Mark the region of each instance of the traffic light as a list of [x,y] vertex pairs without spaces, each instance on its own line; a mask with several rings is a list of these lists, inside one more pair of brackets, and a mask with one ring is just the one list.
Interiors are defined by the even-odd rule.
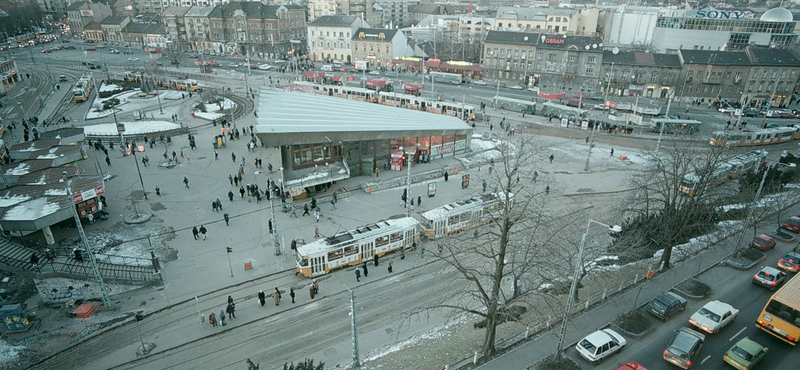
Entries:
[[232,253],[233,251],[231,247],[226,247],[227,253]]

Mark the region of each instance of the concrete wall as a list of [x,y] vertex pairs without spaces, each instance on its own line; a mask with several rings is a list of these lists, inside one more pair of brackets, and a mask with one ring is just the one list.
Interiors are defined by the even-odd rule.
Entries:
[[[78,280],[63,278],[52,278],[41,280],[33,279],[40,295],[44,302],[49,303],[61,303],[79,299],[100,299],[101,297],[99,286],[94,280],[90,281]],[[141,286],[110,284],[106,283],[105,285],[108,293],[110,296],[141,288]]]
[[658,52],[662,53],[669,49],[674,51],[681,49],[694,49],[696,47],[703,50],[722,50],[722,47],[726,45],[730,37],[731,32],[727,31],[706,31],[663,28],[655,28],[653,35],[653,42],[654,52]]

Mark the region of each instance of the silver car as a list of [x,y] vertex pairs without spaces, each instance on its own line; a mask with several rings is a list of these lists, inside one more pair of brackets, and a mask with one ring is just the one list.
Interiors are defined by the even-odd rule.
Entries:
[[781,286],[785,281],[786,277],[786,273],[777,269],[777,268],[767,266],[763,267],[755,274],[752,283],[763,286],[768,288],[774,290]]
[[692,369],[694,362],[698,357],[704,343],[705,336],[689,328],[684,327],[677,330],[675,335],[667,348],[664,350],[663,357],[666,361],[684,369]]

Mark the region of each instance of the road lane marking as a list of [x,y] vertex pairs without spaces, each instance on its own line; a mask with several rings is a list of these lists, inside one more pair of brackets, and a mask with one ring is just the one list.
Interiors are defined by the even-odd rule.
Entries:
[[733,340],[743,332],[746,328],[747,327],[744,327],[741,329],[730,338],[729,341],[731,341]]
[[705,363],[707,360],[711,358],[711,355],[709,355],[701,361],[701,365]]

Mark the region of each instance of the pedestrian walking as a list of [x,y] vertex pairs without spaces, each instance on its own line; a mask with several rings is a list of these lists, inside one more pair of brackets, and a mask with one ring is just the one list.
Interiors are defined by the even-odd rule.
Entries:
[[446,183],[448,180],[449,175],[448,172],[445,172],[444,175],[444,179]]
[[226,226],[229,226],[229,215],[228,213],[224,213],[224,220],[226,224]]
[[105,158],[105,162],[106,162],[108,166],[111,166],[111,162],[109,157],[107,155]]
[[224,310],[221,309],[219,315],[221,326],[226,326],[225,318],[225,314]]
[[240,194],[241,199],[243,199],[243,197],[245,193],[244,187],[240,186],[239,192]]
[[201,225],[199,231],[202,235],[203,240],[205,241],[207,237],[207,229],[203,226],[205,225]]
[[363,268],[364,277],[368,277],[368,271],[367,262],[365,261],[362,266]]
[[291,207],[291,210],[290,217],[294,217],[297,218],[298,216],[296,214],[296,208],[293,204]]
[[486,180],[483,180],[482,183],[482,190],[485,194],[487,188],[487,184]]
[[316,285],[316,280],[312,280],[312,284],[309,286],[309,290],[310,298],[313,299],[317,293],[317,291],[315,287]]
[[318,223],[320,219],[321,213],[319,210],[320,209],[316,209],[314,215],[317,223]]
[[212,211],[215,212],[217,211],[217,205],[216,201],[212,201]]
[[551,164],[552,164],[552,163],[554,159],[554,155],[552,153],[549,157],[549,160]]
[[213,326],[211,327],[216,327],[217,325],[216,320],[215,313],[212,312],[209,316],[209,323]]
[[336,210],[336,200],[335,193],[331,200],[331,204],[332,206],[331,211]]
[[379,257],[377,253],[375,253],[374,256],[374,265],[377,266],[379,265]]
[[391,273],[392,273],[393,269],[393,265],[392,267],[393,262],[391,259],[388,263],[388,272]]
[[304,211],[302,215],[304,218],[306,215],[310,215],[309,213],[309,209],[308,204],[304,204]]
[[235,304],[233,303],[228,303],[227,308],[226,306],[226,311],[228,315],[228,318],[231,319],[235,318]]
[[355,274],[357,281],[357,282],[361,282],[360,281],[361,274],[360,269],[356,268],[355,270]]
[[219,198],[216,198],[217,208],[221,211],[223,211],[223,208],[222,203]]
[[228,177],[228,178],[231,185],[233,185],[233,177],[230,173]]
[[[218,160],[219,153],[215,150],[214,151],[215,160]],[[192,145],[194,145],[193,143],[195,142],[192,142]]]
[[265,304],[265,293],[262,291],[264,290],[260,290],[257,296],[261,306],[263,307]]
[[614,150],[615,149],[611,148],[610,155],[611,156],[613,157],[614,155]]
[[160,197],[161,196],[160,189],[158,186],[155,189],[155,191],[156,195]]
[[272,295],[276,306],[279,306],[280,302],[281,296],[276,286],[274,294]]
[[193,226],[192,232],[194,239],[194,240],[198,240],[199,231],[198,230],[196,226],[194,228]]
[[421,195],[419,195],[417,199],[417,203],[418,207],[421,207]]
[[236,156],[235,153],[232,152],[231,155],[232,160],[235,164],[236,160]]
[[294,288],[290,288],[290,294],[289,294],[291,298],[293,305],[295,302],[295,297],[296,295],[293,289]]
[[227,195],[228,195],[229,201],[231,201],[232,202],[234,198],[234,195],[232,191],[229,191]]
[[183,182],[184,183],[186,188],[188,189],[189,187],[189,181],[187,177],[184,177]]
[[318,238],[320,237],[318,226],[315,225],[314,229],[315,237]]

